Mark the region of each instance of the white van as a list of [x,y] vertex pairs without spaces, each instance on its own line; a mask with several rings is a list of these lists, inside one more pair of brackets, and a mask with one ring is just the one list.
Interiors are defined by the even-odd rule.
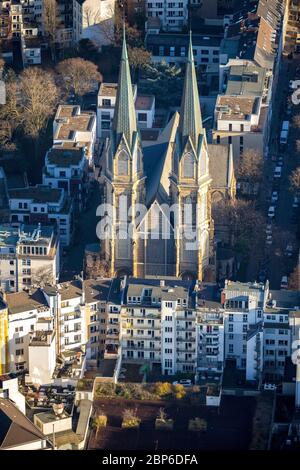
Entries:
[[280,136],[280,144],[285,144],[287,143],[288,135],[288,131],[284,130],[282,130]]
[[282,289],[287,289],[288,287],[288,280],[287,276],[282,276],[280,287]]

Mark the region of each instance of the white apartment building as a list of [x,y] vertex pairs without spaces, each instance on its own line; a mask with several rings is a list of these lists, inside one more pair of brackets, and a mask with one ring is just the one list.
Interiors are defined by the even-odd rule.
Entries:
[[[34,289],[29,292],[23,292],[7,294],[6,299],[8,310],[8,332],[9,366],[10,372],[17,372],[25,370],[29,370],[29,345],[33,334],[37,329],[38,322],[46,318],[54,318],[51,310],[41,290]],[[46,329],[48,328],[48,322],[44,322]]]
[[245,149],[251,148],[263,154],[265,146],[265,126],[267,117],[268,107],[262,106],[262,96],[255,96],[218,95],[215,110],[215,124],[212,135],[213,144],[232,144],[234,161],[238,161],[238,159]]
[[84,205],[88,189],[88,162],[83,148],[74,146],[64,142],[60,145],[56,145],[49,149],[45,158],[45,166],[43,170],[43,184],[51,187],[52,188],[63,188],[67,194],[73,198],[75,210],[81,210]]
[[94,112],[90,111],[82,112],[79,105],[59,105],[53,123],[53,142],[54,148],[57,144],[59,146],[64,143],[74,147],[75,148],[83,148],[87,159],[92,167],[95,148],[96,138],[96,116]]
[[25,396],[19,392],[18,378],[12,374],[6,374],[4,375],[0,375],[0,398],[7,399],[13,402],[20,411],[25,415],[26,413],[26,409]]
[[129,279],[128,285],[121,309],[121,327],[120,336],[122,356],[125,361],[132,360],[143,363],[147,361],[153,364],[159,364],[164,375],[172,375],[178,372],[196,372],[196,312],[189,304],[189,289],[180,282],[165,280],[158,281],[148,280],[137,280]]
[[[99,138],[108,137],[110,133],[110,129],[114,114],[118,84],[116,83],[102,83],[99,89],[97,101],[97,135]],[[137,122],[140,129],[147,128],[152,128],[153,126],[155,114],[155,97],[152,95],[137,95],[137,86],[133,84],[133,97],[135,106]]]
[[157,17],[161,20],[162,28],[167,31],[171,30],[176,31],[181,31],[187,23],[188,19],[188,1],[186,0],[171,2],[168,0],[157,1],[155,0],[146,0],[146,14],[147,18]]
[[201,376],[201,372],[207,371],[222,372],[224,367],[224,321],[222,305],[218,302],[205,299],[206,300],[197,299],[196,307],[197,309],[197,321],[196,325],[197,331],[197,371]]
[[22,224],[35,224],[40,223],[44,225],[57,225],[61,248],[70,244],[73,231],[73,201],[66,193],[63,188],[54,188],[44,185],[37,185],[34,187],[29,187],[9,190],[8,197],[9,195],[10,222],[13,227],[18,227]]
[[[28,349],[29,376],[28,379],[30,383],[37,385],[50,384],[52,380],[53,373],[55,369],[56,361],[56,357],[55,332],[53,328],[53,319],[46,324],[52,329],[46,329],[42,330],[38,329],[34,331],[31,337]],[[39,323],[36,327],[39,328]]]
[[42,226],[38,225],[23,225],[18,228],[14,228],[10,225],[4,225],[0,226],[0,281],[1,289],[5,292],[17,292],[36,284],[47,277],[48,282],[57,282],[59,271],[59,238],[53,227],[49,226]]
[[225,342],[225,359],[235,360],[237,369],[246,369],[247,363],[247,344],[249,340],[248,334],[250,329],[263,323],[263,313],[267,300],[269,291],[268,282],[266,285],[254,283],[243,283],[230,281],[226,281],[224,289],[222,293],[221,301],[224,306],[224,320]]

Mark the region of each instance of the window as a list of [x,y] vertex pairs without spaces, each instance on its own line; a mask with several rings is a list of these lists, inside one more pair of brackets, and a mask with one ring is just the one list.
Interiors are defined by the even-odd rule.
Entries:
[[145,113],[138,113],[138,121],[143,122],[147,122],[147,114]]
[[174,46],[170,46],[170,56],[173,57],[175,56],[175,47]]
[[128,166],[129,168],[128,161],[128,155],[125,153],[127,152],[120,152],[120,153],[117,160],[117,174],[120,176],[126,176],[128,173]]
[[103,99],[102,101],[102,105],[105,106],[111,106],[111,100],[109,99]]
[[229,352],[231,355],[234,351],[234,345],[230,343],[229,346]]
[[16,356],[22,356],[24,354],[24,350],[23,349],[19,349],[17,350],[16,351]]
[[190,153],[189,153],[184,156],[182,166],[183,164],[183,177],[186,178],[194,178],[194,158],[192,154]]

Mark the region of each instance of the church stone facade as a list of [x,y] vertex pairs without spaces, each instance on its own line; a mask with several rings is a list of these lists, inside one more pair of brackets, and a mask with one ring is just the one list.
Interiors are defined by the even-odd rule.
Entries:
[[[205,130],[202,125],[202,120],[191,38],[189,48],[180,114],[176,112],[155,143],[143,149],[136,119],[126,43],[124,36],[115,111],[110,138],[106,143],[104,176],[105,184],[105,202],[114,208],[109,225],[101,243],[101,258],[108,276],[113,276],[126,274],[136,277],[159,276],[176,276],[180,278],[211,278],[214,267],[213,222],[211,216],[211,179],[209,169],[209,156]],[[126,235],[130,226],[130,236]]]

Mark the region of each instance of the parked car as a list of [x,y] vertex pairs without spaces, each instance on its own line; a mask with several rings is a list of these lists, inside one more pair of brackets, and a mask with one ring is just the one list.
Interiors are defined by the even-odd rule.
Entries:
[[174,380],[173,385],[181,385],[187,388],[192,387],[192,385],[193,385],[191,380],[189,379],[182,379],[178,381],[175,381]]
[[266,243],[267,245],[271,245],[272,243],[272,235],[267,235],[266,239]]
[[289,83],[289,89],[291,90],[295,90],[297,87],[296,83],[295,85],[295,80],[290,80]]
[[278,200],[278,191],[273,191],[271,197],[271,202],[277,202]]
[[268,212],[268,217],[270,218],[274,218],[275,216],[275,206],[270,206]]
[[300,197],[295,196],[293,200],[293,206],[291,207],[295,208],[298,208],[300,199]]
[[284,160],[283,156],[281,155],[277,158],[276,162],[276,166],[283,166]]
[[274,172],[274,178],[280,178],[282,173],[282,168],[280,166],[276,166]]
[[282,276],[281,281],[280,288],[283,289],[287,289],[288,287],[288,279],[286,275],[284,276]]
[[285,255],[289,257],[291,257],[293,253],[293,245],[290,243],[288,243],[285,250]]
[[267,391],[275,391],[277,387],[276,386],[275,384],[267,383],[265,383],[264,386],[264,390]]
[[268,235],[272,234],[272,224],[267,224],[266,227],[266,234]]

